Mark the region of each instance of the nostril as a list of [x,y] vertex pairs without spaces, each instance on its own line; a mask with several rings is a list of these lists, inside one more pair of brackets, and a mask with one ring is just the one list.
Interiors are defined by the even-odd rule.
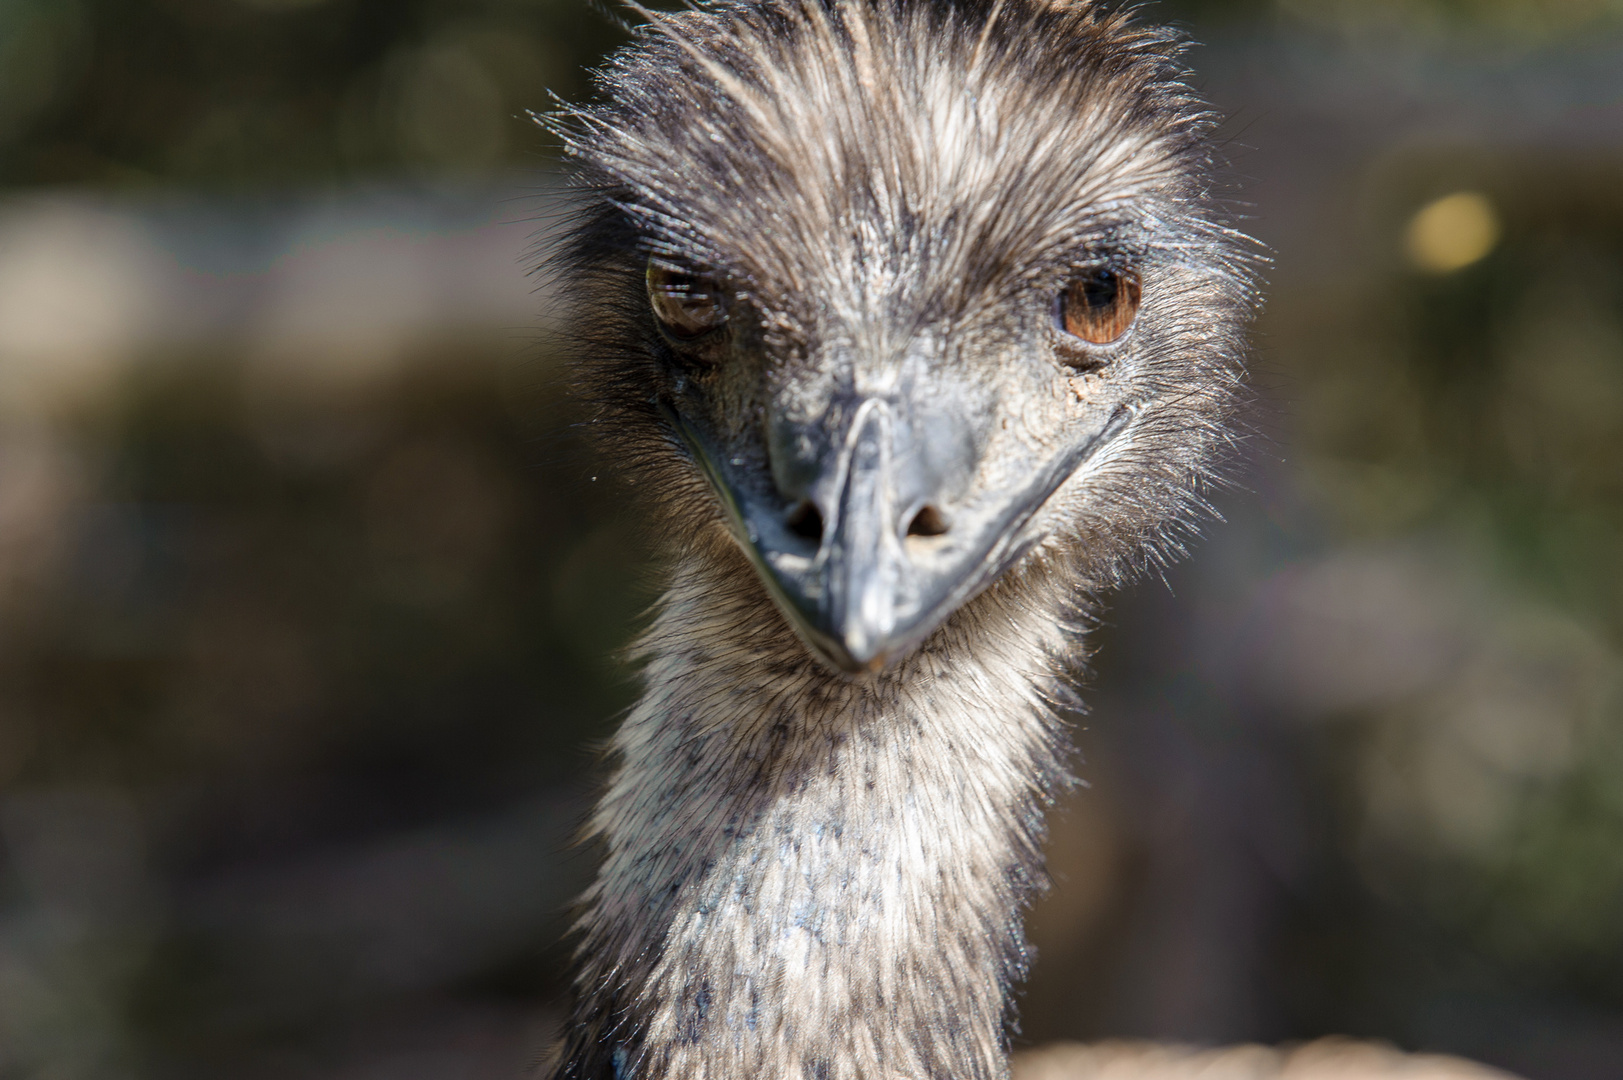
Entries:
[[814,542],[820,542],[824,529],[824,519],[816,505],[809,500],[802,500],[791,513],[786,521],[787,528],[795,535]]
[[926,505],[915,514],[907,529],[907,536],[938,536],[948,531],[948,523],[938,508],[932,505]]

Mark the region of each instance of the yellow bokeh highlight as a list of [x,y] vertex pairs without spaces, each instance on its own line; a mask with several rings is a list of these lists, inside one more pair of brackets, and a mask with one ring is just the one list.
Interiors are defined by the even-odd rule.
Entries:
[[1501,236],[1501,228],[1497,212],[1488,197],[1480,192],[1462,191],[1442,197],[1422,207],[1410,221],[1405,232],[1404,247],[1411,264],[1424,271],[1441,274],[1453,272],[1479,261],[1494,249]]

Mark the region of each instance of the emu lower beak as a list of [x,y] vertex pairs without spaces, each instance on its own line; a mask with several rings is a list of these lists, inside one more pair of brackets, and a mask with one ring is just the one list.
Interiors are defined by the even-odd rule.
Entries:
[[[786,511],[782,499],[760,499],[730,476],[696,431],[673,411],[668,415],[719,495],[736,537],[792,626],[822,660],[850,675],[879,671],[909,653],[946,619],[1012,567],[1039,539],[1026,528],[1054,492],[1092,455],[1126,426],[1128,411],[1119,408],[1102,428],[1042,463],[1026,463],[1004,483],[973,492],[943,507],[933,499],[943,465],[975,476],[977,461],[941,462],[940,446],[924,447],[931,433],[921,425],[898,420],[884,405],[870,400],[857,407],[844,438],[831,443],[812,465],[805,502],[815,506],[822,528],[806,528],[805,515]],[[956,454],[974,455],[966,444]],[[929,508],[922,529],[920,511]]]

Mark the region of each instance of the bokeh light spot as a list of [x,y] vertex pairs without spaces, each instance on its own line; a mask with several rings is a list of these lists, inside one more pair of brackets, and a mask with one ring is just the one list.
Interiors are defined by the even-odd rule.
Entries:
[[1462,191],[1442,197],[1422,207],[1410,221],[1405,234],[1405,251],[1412,264],[1423,271],[1442,274],[1457,271],[1480,260],[1493,250],[1502,234],[1499,218],[1491,201],[1480,192]]

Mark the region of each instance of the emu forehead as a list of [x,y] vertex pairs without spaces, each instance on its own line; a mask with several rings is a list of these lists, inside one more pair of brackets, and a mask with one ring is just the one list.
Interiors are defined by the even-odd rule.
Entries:
[[720,270],[760,297],[784,299],[811,296],[854,319],[871,318],[875,302],[949,308],[991,290],[1021,288],[1109,245],[1157,246],[1157,224],[1196,193],[1185,190],[1208,118],[1182,84],[1175,37],[1079,6],[1064,9],[1015,0],[989,8],[784,0],[765,4],[715,4],[671,15],[652,15],[641,47],[623,54],[604,76],[610,104],[581,112],[565,137],[639,221],[651,250]]

